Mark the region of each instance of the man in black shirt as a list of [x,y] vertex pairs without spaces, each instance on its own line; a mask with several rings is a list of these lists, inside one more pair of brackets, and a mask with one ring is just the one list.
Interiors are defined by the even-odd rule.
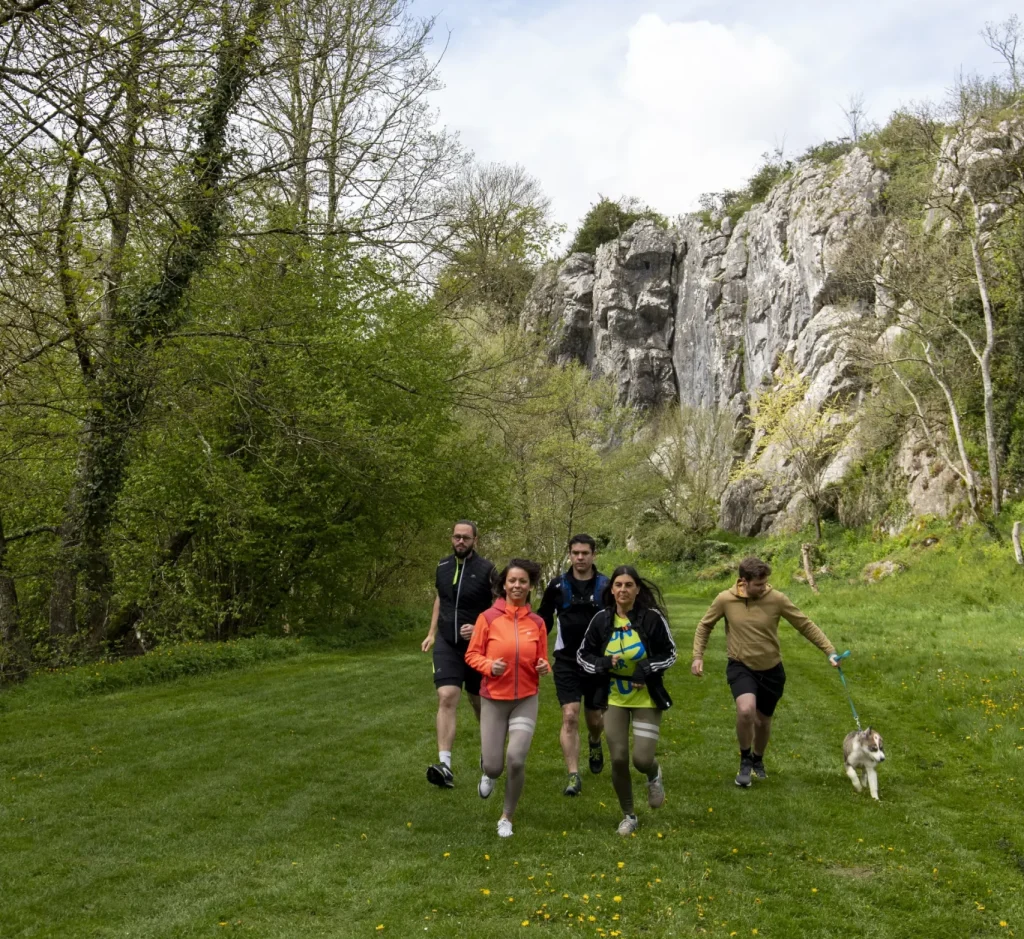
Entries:
[[427,768],[427,780],[440,787],[453,788],[451,752],[455,737],[457,704],[464,684],[478,722],[480,717],[480,675],[465,663],[464,657],[477,617],[493,604],[491,577],[495,569],[490,562],[476,554],[477,526],[472,521],[462,520],[455,524],[451,538],[454,553],[438,562],[436,574],[436,595],[428,635],[420,646],[423,652],[433,651],[434,681],[438,697],[438,709],[436,722],[439,762]]
[[601,740],[603,725],[603,711],[594,704],[595,679],[584,672],[577,662],[576,654],[590,621],[602,608],[602,594],[609,581],[594,568],[596,542],[588,534],[573,535],[569,545],[571,568],[551,581],[545,591],[538,613],[545,620],[549,633],[557,616],[557,632],[554,650],[554,680],[562,714],[560,741],[569,776],[564,792],[568,796],[577,796],[582,788],[579,766],[580,741],[579,730],[580,699],[584,702],[585,717],[589,733],[589,766],[592,773],[601,773],[604,762]]

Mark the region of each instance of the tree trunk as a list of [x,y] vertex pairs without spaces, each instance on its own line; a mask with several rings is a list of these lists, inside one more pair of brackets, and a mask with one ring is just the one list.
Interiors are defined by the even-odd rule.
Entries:
[[0,687],[23,676],[27,660],[27,652],[20,630],[20,618],[16,585],[13,577],[6,565],[7,543],[3,527],[2,517],[0,517]]
[[1022,550],[1021,537],[1021,528],[1022,524],[1020,521],[1016,521],[1013,526],[1012,531],[1012,539],[1014,550],[1015,558],[1018,565],[1024,566],[1024,550]]
[[[982,304],[985,324],[986,340],[984,349],[979,357],[983,386],[986,442],[991,490],[991,502],[993,515],[998,516],[1001,506],[998,452],[996,437],[991,361],[995,345],[994,319],[977,232],[970,239],[978,289]],[[974,211],[976,227],[979,220],[979,209],[975,203]]]
[[801,552],[804,571],[807,579],[808,584],[815,594],[821,592],[817,589],[810,557],[814,546],[808,543],[803,543]]
[[952,424],[958,452],[966,477],[966,484],[969,504],[976,519],[978,514],[978,490],[976,478],[968,456],[958,407],[948,383],[939,376],[932,361],[930,343],[925,343],[924,347],[927,365],[932,378],[940,388],[946,400]]

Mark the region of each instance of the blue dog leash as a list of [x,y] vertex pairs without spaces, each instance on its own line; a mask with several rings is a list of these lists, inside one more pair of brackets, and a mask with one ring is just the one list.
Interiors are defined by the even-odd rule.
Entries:
[[[858,731],[862,730],[860,721],[851,696],[848,687],[842,668],[837,665],[837,669],[849,702],[853,716],[857,726]],[[850,656],[850,649],[839,655],[835,656],[838,662]]]

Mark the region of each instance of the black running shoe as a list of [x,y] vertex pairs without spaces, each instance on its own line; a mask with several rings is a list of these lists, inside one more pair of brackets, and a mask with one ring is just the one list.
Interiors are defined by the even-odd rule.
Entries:
[[764,766],[763,759],[754,760],[752,764],[752,772],[755,777],[761,780],[766,780],[768,777]]
[[569,773],[569,782],[563,792],[563,795],[573,797],[579,795],[582,789],[582,783],[579,773]]
[[735,778],[735,785],[745,788],[751,786],[751,778],[753,770],[753,762],[750,757],[742,757],[739,772]]
[[449,767],[445,763],[429,765],[426,772],[427,780],[434,785],[443,788],[454,788],[453,775]]
[[600,740],[596,743],[590,743],[589,748],[589,769],[592,774],[598,774],[602,772],[604,765],[604,759],[601,741]]

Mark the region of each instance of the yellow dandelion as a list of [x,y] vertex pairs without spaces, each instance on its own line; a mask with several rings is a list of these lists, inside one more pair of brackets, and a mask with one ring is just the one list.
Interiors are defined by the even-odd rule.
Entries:
[[491,891],[487,888],[481,888],[480,891],[484,896],[489,896]]
[[733,847],[732,852],[734,854],[738,853],[738,849]]
[[490,859],[489,854],[486,854],[483,856],[485,860],[489,861]]
[[708,813],[713,813],[713,807],[709,807],[708,809]]
[[617,913],[611,917],[613,921],[617,921],[620,919],[620,915]]
[[525,920],[521,922],[521,926],[525,927],[529,926],[529,920]]
[[661,839],[663,838],[663,834],[660,832],[657,833],[657,838]]
[[1008,926],[1008,922],[1004,920],[1000,920],[999,925],[1004,928]]
[[411,828],[412,827],[412,823],[411,821],[407,821],[406,824],[407,828]]
[[622,901],[622,897],[618,895],[617,895],[613,897],[613,901],[617,903],[621,903]]
[[596,922],[596,916],[590,914],[587,918],[589,922]]
[[758,930],[755,928],[751,930],[752,935],[756,935],[758,934]]
[[624,862],[620,861],[618,862],[617,863],[617,867],[620,869],[624,868],[625,864]]
[[450,856],[450,852],[444,852],[443,857],[445,858],[449,858]]

